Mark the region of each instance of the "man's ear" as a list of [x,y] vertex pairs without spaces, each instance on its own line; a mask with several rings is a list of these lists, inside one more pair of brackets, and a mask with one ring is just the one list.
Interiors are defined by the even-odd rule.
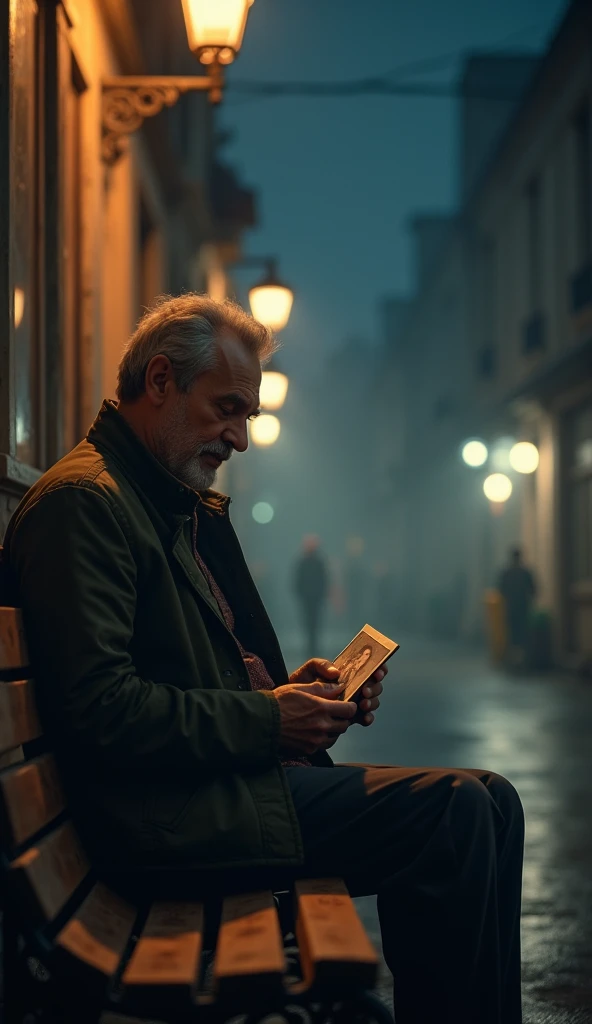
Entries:
[[151,359],[146,369],[145,380],[145,389],[148,400],[155,406],[161,406],[165,400],[167,392],[174,386],[174,381],[172,367],[171,363],[168,357],[162,354],[158,354]]

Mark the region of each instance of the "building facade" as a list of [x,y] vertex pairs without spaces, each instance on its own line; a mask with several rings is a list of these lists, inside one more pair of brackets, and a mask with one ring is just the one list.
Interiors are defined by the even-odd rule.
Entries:
[[[422,629],[435,623],[462,635],[477,636],[483,627],[482,592],[492,585],[511,545],[520,544],[538,579],[538,604],[551,612],[556,660],[575,667],[587,664],[592,654],[592,130],[592,7],[584,0],[573,0],[547,54],[533,70],[522,99],[490,135],[491,148],[477,159],[469,140],[462,140],[462,152],[471,156],[463,175],[462,204],[426,275],[419,274],[417,292],[384,347],[389,381],[401,370],[406,380],[403,402],[404,456],[398,475],[404,486],[391,492],[404,523],[401,570],[408,584],[414,624]],[[541,455],[538,470],[528,477],[510,472],[514,491],[504,506],[490,506],[481,491],[485,470],[468,470],[458,457],[463,440],[479,436],[491,445],[505,437],[535,442]],[[465,132],[478,122],[464,113]],[[495,70],[505,79],[502,61]]]
[[205,92],[188,93],[128,137],[118,159],[110,158],[103,121],[103,81],[111,76],[147,74],[199,75],[203,72],[188,49],[181,4],[145,0],[0,0],[0,537],[12,510],[36,476],[82,439],[103,398],[113,396],[120,351],[142,311],[159,293],[196,289],[225,295],[224,263],[237,257],[241,230],[253,222],[253,197],[217,159],[212,109]]

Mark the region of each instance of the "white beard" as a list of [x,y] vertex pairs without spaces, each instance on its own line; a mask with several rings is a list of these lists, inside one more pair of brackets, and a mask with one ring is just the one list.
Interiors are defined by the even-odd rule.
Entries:
[[186,414],[183,402],[179,404],[156,440],[155,455],[161,463],[170,473],[187,486],[196,491],[206,490],[212,486],[216,477],[217,468],[206,466],[202,463],[200,456],[204,450],[216,454],[222,459],[230,458],[229,446],[220,441],[202,444],[188,441],[189,433]]

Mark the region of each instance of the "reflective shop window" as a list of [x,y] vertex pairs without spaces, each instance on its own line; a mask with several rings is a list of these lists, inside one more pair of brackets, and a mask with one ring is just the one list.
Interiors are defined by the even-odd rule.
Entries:
[[28,465],[36,465],[38,441],[38,400],[39,380],[37,324],[37,253],[35,245],[35,233],[37,182],[36,134],[36,75],[35,42],[37,22],[37,6],[34,0],[10,0],[10,29],[12,44],[11,107],[11,172],[10,195],[11,227],[11,263],[13,292],[16,428],[16,457]]

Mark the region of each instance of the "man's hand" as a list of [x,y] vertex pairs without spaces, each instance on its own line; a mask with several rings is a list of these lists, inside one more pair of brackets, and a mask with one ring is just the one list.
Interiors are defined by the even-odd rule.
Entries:
[[343,686],[337,681],[338,671],[330,662],[320,659],[312,659],[291,675],[289,684],[276,688],[273,692],[280,706],[281,718],[281,735],[280,746],[283,751],[310,755],[319,749],[327,749],[333,745],[339,736],[345,732],[357,713],[357,705],[353,702],[344,702],[338,699],[343,691]]
[[377,710],[380,704],[379,697],[383,690],[382,679],[386,676],[388,669],[385,664],[375,672],[364,686],[362,690],[361,697],[358,703],[358,712],[354,720],[355,724],[360,724],[364,726],[368,726],[372,724],[374,720],[374,716],[373,712]]

